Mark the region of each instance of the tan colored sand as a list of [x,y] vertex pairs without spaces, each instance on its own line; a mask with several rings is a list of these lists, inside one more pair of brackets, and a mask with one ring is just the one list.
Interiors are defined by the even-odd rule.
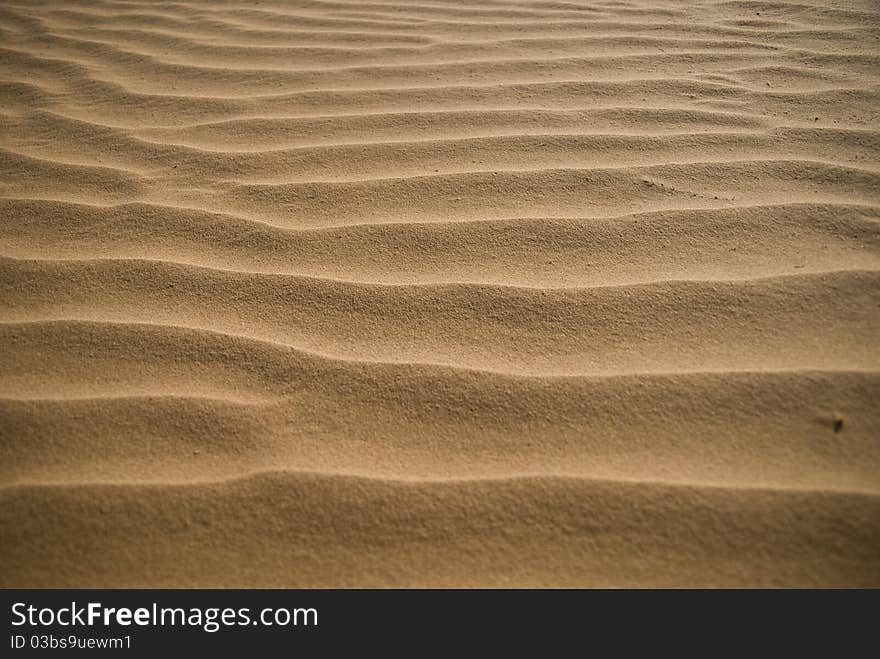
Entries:
[[315,0],[218,1],[7,0],[0,10],[0,586],[880,586],[880,8],[871,0],[570,2]]

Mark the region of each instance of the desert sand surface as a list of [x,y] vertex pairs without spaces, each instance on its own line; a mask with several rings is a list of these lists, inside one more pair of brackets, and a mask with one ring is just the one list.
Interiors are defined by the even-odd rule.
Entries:
[[880,586],[880,5],[873,1],[291,0],[3,0],[0,17],[0,587],[299,587]]

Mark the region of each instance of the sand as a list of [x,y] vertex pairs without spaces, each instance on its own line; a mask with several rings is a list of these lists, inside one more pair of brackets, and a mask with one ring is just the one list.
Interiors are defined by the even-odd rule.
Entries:
[[0,12],[0,587],[289,587],[880,586],[880,8],[875,1],[723,1],[191,0],[5,0]]

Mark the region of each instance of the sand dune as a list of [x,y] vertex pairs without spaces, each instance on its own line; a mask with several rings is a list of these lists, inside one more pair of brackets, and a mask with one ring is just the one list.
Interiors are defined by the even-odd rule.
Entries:
[[[86,582],[108,586],[201,584],[249,586],[398,585],[552,586],[595,585],[742,585],[784,586],[846,582],[851,585],[876,584],[878,497],[854,493],[686,487],[562,478],[529,478],[416,484],[289,472],[208,485],[130,486],[91,485],[18,488],[1,492],[0,520],[11,528],[5,562],[21,581],[43,583],[46,562],[59,571],[53,582],[77,585]],[[43,546],[41,566],[25,548]],[[131,551],[133,537],[150,550]]]
[[135,0],[10,0],[0,7],[0,257],[0,587],[588,586],[880,586],[880,14],[874,2],[655,1],[633,2],[306,0],[148,2]]

